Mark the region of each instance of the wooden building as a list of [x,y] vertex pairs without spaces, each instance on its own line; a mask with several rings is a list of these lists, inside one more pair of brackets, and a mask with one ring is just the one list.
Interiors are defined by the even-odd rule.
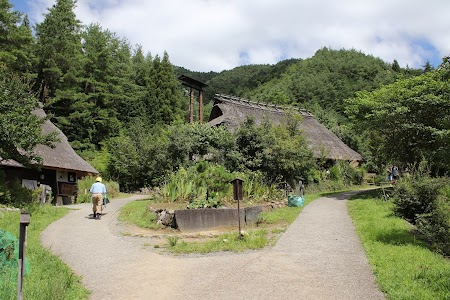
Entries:
[[212,126],[224,125],[231,130],[236,130],[249,117],[254,118],[257,125],[261,123],[265,118],[275,123],[283,122],[288,116],[287,111],[298,114],[302,117],[298,128],[302,131],[308,145],[316,158],[325,158],[329,160],[345,160],[351,162],[358,162],[362,160],[362,156],[360,154],[349,147],[333,133],[323,125],[316,120],[312,114],[305,110],[301,109],[251,101],[237,97],[220,94],[216,94],[214,100],[214,105],[210,115],[208,124]]
[[[40,170],[27,168],[21,164],[13,160],[8,160],[0,161],[0,168],[5,172],[7,181],[18,181],[22,186],[34,189],[42,184],[49,186],[51,189],[53,197],[53,202],[59,204],[68,204],[73,202],[77,192],[77,180],[83,176],[92,175],[97,175],[98,171],[76,153],[70,145],[66,137],[61,130],[54,125],[50,120],[46,120],[42,127],[43,134],[48,134],[55,131],[59,140],[53,148],[39,144],[35,149],[35,153],[42,158],[42,166]],[[42,118],[46,117],[44,110],[39,108],[33,111],[34,114]]]

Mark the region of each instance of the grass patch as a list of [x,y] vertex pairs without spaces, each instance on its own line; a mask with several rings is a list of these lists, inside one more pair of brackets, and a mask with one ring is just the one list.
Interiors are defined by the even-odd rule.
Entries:
[[[69,210],[65,208],[58,208],[50,206],[43,206],[32,212],[30,224],[27,230],[27,240],[26,257],[31,268],[31,273],[24,277],[24,282],[23,291],[25,299],[49,299],[53,300],[62,299],[87,299],[89,294],[88,290],[82,286],[79,276],[76,276],[70,268],[48,250],[41,246],[39,237],[42,231],[50,224],[67,214]],[[0,299],[4,300],[17,299],[17,274],[15,269],[12,277],[5,273],[0,274]],[[19,212],[0,212],[0,229],[8,231],[15,235],[18,239],[20,214]]]
[[[304,207],[290,207],[286,206],[270,211],[266,211],[261,213],[261,224],[283,224],[288,225],[292,223],[297,217]],[[320,197],[323,194],[311,194],[305,196],[305,202],[304,206],[305,206],[314,200]]]
[[371,192],[357,195],[348,204],[348,210],[364,247],[380,288],[386,294],[389,299],[450,299],[450,261],[440,255],[431,251],[427,244],[421,240],[414,234],[412,225],[392,214],[393,204],[389,201],[382,201],[380,197],[380,191],[369,191]]
[[269,241],[268,240],[266,230],[253,230],[244,235],[240,238],[238,232],[223,234],[213,240],[202,242],[194,242],[188,243],[184,241],[178,241],[174,243],[169,240],[169,245],[168,250],[173,253],[205,253],[221,251],[229,251],[240,252],[252,249],[261,249],[265,247]]
[[132,194],[120,192],[118,195],[119,196],[114,197],[114,199],[121,199],[126,198],[134,195]]
[[138,226],[144,228],[154,229],[161,228],[160,224],[156,224],[156,215],[152,212],[148,211],[147,207],[155,201],[152,200],[137,200],[129,203],[120,209],[119,218],[118,216],[119,221],[124,222]]

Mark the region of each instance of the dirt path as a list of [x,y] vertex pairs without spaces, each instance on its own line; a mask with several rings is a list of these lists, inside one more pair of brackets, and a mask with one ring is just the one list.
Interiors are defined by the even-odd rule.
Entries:
[[376,286],[375,280],[346,210],[346,200],[351,193],[347,193],[334,197],[324,197],[316,200],[308,205],[273,248],[241,254],[229,253],[212,254],[204,256],[181,256],[161,255],[144,247],[145,239],[114,235],[116,224],[116,212],[123,205],[142,196],[135,196],[125,199],[112,201],[108,206],[107,213],[101,220],[87,219],[90,212],[90,205],[78,205],[77,210],[49,226],[43,233],[41,237],[43,244],[64,260],[75,272],[83,277],[83,282],[91,292],[91,299],[384,299],[383,295]]

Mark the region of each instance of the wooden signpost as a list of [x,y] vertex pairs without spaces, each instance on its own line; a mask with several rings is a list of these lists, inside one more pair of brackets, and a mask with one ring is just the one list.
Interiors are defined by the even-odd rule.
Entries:
[[30,222],[30,214],[28,213],[21,213],[20,218],[20,227],[19,246],[19,250],[18,273],[18,300],[22,300],[23,298],[23,290],[22,292],[23,284],[23,277],[25,269],[25,260],[26,238],[26,229]]
[[241,224],[240,219],[240,200],[244,199],[243,198],[243,180],[238,178],[235,179],[230,182],[234,185],[233,186],[234,199],[237,200],[238,206],[238,218],[239,234],[239,238],[242,238]]

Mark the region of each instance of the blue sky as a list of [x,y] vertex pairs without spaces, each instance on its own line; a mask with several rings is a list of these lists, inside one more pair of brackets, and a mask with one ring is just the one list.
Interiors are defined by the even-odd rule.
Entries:
[[[310,0],[164,0],[78,0],[75,12],[79,20],[86,25],[94,22],[128,40],[131,45],[141,44],[145,52],[161,55],[165,49],[169,54],[172,63],[196,71],[219,71],[245,64],[273,64],[283,59],[311,57],[319,48],[328,47],[335,49],[355,49],[390,62],[396,59],[402,67],[422,67],[428,59],[435,67],[439,65],[443,57],[450,54],[450,0],[430,0],[426,2],[415,0]],[[44,13],[56,0],[10,0],[17,10],[27,13],[32,23],[42,22]]]

